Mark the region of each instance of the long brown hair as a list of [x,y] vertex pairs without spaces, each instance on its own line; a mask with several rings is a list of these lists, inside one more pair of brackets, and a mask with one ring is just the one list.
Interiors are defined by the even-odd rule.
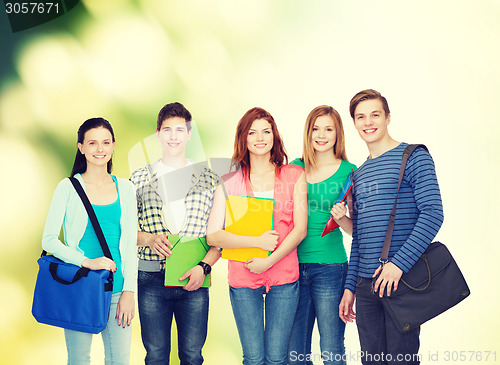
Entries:
[[274,119],[268,111],[258,107],[254,107],[246,112],[237,124],[235,139],[234,143],[233,164],[239,163],[240,166],[245,174],[250,174],[250,166],[249,153],[247,143],[247,139],[249,131],[254,121],[258,119],[264,119],[270,123],[273,135],[273,146],[270,152],[270,162],[274,164],[278,174],[281,167],[284,163],[288,164],[288,159],[283,142],[279,133]]
[[316,156],[314,148],[311,142],[312,138],[313,128],[317,118],[321,116],[327,115],[331,117],[334,124],[336,135],[336,140],[333,149],[333,153],[336,158],[348,161],[345,146],[345,140],[343,126],[341,118],[338,112],[333,107],[325,105],[321,105],[313,109],[309,114],[306,120],[304,131],[303,144],[303,158],[306,172],[316,168]]

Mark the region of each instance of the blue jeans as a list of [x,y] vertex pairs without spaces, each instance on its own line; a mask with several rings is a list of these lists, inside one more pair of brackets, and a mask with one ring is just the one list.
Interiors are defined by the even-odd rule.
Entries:
[[[129,364],[130,357],[131,335],[131,326],[124,327],[118,326],[118,320],[116,317],[117,305],[122,292],[112,294],[111,306],[107,326],[101,333],[104,345],[105,353],[105,365],[125,365]],[[90,353],[93,334],[66,329],[64,331],[68,355],[68,365],[83,365],[90,364]]]
[[288,284],[271,286],[267,294],[265,286],[255,289],[230,287],[230,298],[243,352],[243,365],[287,365],[287,350],[298,301],[298,281]]
[[[347,263],[331,263],[327,264],[313,263],[300,263],[299,267],[300,271],[300,298],[289,346],[289,357],[288,364],[299,365],[313,365],[312,359],[319,357],[326,364],[346,364],[343,357],[345,353],[344,340],[345,325],[338,315],[339,306],[343,293],[345,280],[347,272]],[[320,336],[320,343],[321,353],[312,358],[311,349],[311,341],[314,324],[316,319]]]
[[207,334],[209,299],[208,288],[200,288],[195,291],[187,291],[180,287],[164,287],[164,272],[152,272],[138,271],[138,305],[142,340],[147,353],[145,360],[145,365],[159,365],[169,364],[170,359],[172,318],[175,314],[178,339],[178,353],[181,365],[198,365],[203,363],[202,350]]
[[361,350],[364,355],[361,362],[366,365],[385,364],[420,364],[418,357],[420,326],[414,330],[404,334],[400,333],[385,310],[377,293],[373,293],[372,288],[372,279],[359,277],[356,288],[356,320],[360,342]]

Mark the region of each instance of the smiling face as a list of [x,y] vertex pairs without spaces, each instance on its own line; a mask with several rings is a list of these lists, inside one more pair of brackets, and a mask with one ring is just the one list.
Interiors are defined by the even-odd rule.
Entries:
[[191,130],[188,131],[185,119],[180,117],[171,117],[163,121],[161,127],[157,132],[157,136],[162,146],[163,154],[172,157],[184,156],[187,142],[191,137]]
[[354,114],[354,125],[362,139],[368,144],[376,143],[384,140],[389,136],[387,127],[390,122],[390,114],[386,115],[382,103],[379,99],[370,99],[361,102],[357,105]]
[[94,128],[87,131],[84,136],[83,143],[78,143],[78,147],[80,151],[85,157],[88,165],[103,166],[107,166],[108,161],[111,159],[115,144],[113,141],[113,137],[109,130],[103,127],[97,127],[99,128]]
[[323,115],[316,118],[312,130],[311,139],[311,143],[316,153],[317,152],[326,152],[331,150],[334,148],[336,141],[336,132],[334,122],[330,115]]
[[266,119],[256,119],[252,124],[248,133],[247,138],[247,147],[250,154],[259,155],[259,156],[269,154],[273,146],[273,142],[274,138],[271,125]]

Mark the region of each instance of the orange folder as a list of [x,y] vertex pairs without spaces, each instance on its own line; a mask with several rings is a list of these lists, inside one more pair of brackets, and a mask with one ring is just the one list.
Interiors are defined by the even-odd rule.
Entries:
[[[232,195],[228,195],[226,202],[225,230],[232,233],[245,236],[258,236],[267,231],[273,229],[274,207],[274,199]],[[260,248],[255,247],[253,248],[222,249],[222,258],[236,261],[245,262],[249,259],[255,257],[260,257],[265,258],[271,253]]]

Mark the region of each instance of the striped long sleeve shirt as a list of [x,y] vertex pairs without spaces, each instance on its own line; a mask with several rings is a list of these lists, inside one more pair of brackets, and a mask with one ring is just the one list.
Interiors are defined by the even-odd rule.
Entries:
[[[408,143],[403,143],[376,158],[367,160],[353,173],[353,235],[349,266],[345,287],[355,293],[357,277],[371,278],[378,266],[389,220],[396,196],[399,172],[402,160],[402,154]],[[394,229],[388,259],[404,272],[408,272],[432,241],[437,233],[443,221],[443,209],[433,159],[425,149],[418,147],[408,159],[398,197]]]

